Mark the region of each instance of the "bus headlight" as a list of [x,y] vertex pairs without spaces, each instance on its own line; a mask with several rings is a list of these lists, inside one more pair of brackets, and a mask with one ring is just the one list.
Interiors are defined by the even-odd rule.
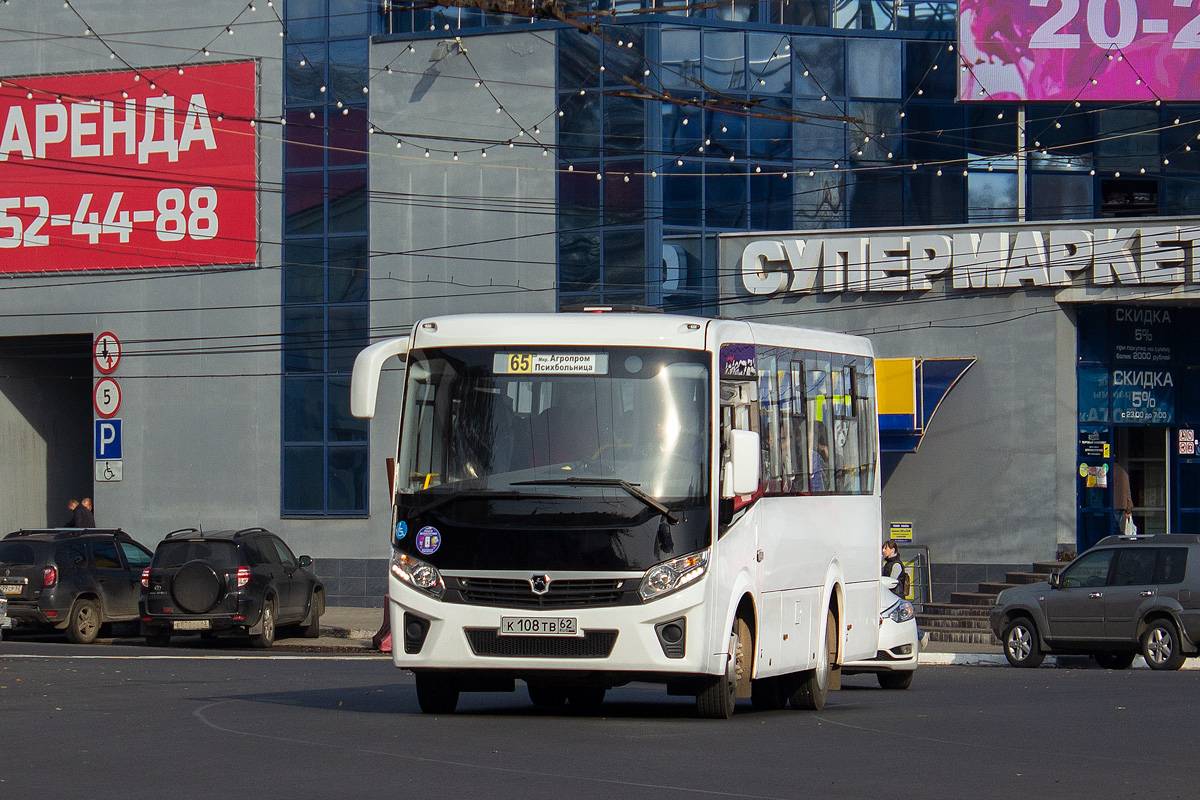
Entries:
[[390,569],[394,576],[416,589],[435,598],[440,599],[444,592],[445,586],[438,570],[430,564],[403,553],[393,552]]
[[706,550],[676,558],[656,565],[647,571],[639,587],[639,595],[646,601],[658,598],[686,586],[703,576],[706,571],[710,554]]

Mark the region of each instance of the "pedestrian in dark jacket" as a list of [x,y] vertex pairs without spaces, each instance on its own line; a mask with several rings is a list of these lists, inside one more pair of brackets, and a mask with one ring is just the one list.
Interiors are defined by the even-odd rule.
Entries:
[[82,528],[96,528],[96,522],[91,498],[85,497],[80,502],[75,510],[74,523],[71,527]]

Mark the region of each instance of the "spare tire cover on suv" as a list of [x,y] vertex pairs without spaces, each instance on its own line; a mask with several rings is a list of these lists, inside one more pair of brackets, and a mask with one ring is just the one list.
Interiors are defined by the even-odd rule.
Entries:
[[193,560],[181,566],[172,581],[171,593],[179,607],[185,612],[196,614],[207,612],[215,605],[223,593],[222,578],[208,562]]

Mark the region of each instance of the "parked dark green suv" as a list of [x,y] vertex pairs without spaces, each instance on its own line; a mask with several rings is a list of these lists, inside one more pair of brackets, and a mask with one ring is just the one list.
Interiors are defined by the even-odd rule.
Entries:
[[1105,538],[1048,581],[1011,588],[1001,592],[989,619],[992,630],[1001,640],[1008,663],[1018,667],[1037,667],[1046,654],[1084,654],[1093,656],[1101,666],[1114,669],[1129,668],[1139,652],[1153,670],[1179,670],[1187,656],[1197,655],[1200,642],[1200,536],[1173,534],[1142,536],[1112,536]]
[[151,561],[151,552],[118,529],[25,529],[8,534],[0,542],[0,592],[8,601],[8,614],[20,628],[38,627],[64,629],[72,642],[87,644],[97,639],[102,623],[137,620],[141,572]]

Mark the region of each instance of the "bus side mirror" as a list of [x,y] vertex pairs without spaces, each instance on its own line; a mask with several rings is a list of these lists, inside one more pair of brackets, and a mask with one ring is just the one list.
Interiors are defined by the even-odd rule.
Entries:
[[410,341],[409,336],[382,341],[367,347],[359,353],[354,362],[351,381],[351,412],[354,417],[369,419],[374,417],[380,376],[384,362],[391,357],[407,354]]
[[729,434],[729,442],[730,460],[728,468],[731,474],[732,495],[752,495],[758,490],[760,481],[760,463],[761,455],[759,434],[753,431],[731,430]]

